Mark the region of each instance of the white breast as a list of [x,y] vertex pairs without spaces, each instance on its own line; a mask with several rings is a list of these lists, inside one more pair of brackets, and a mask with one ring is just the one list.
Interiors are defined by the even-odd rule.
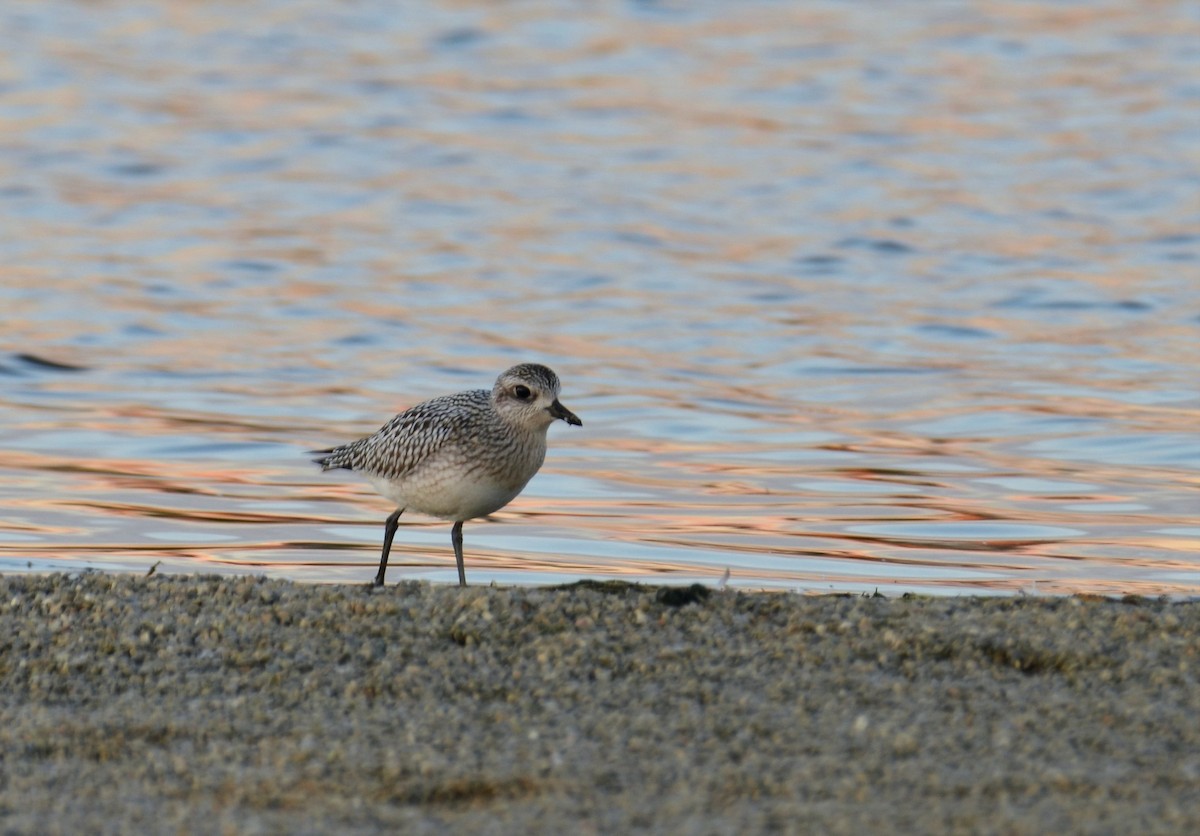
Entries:
[[438,456],[418,469],[398,479],[389,479],[378,476],[367,476],[376,490],[399,506],[442,519],[458,521],[484,516],[502,508],[514,499],[537,471],[544,460],[545,444],[544,435],[534,443],[505,458],[504,467],[486,466],[479,462],[464,462],[453,455]]

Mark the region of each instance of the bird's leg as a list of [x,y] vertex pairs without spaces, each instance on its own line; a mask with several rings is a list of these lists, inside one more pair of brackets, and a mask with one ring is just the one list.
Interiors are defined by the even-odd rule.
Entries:
[[456,521],[452,529],[452,542],[455,553],[459,578],[459,585],[464,588],[466,583],[462,545],[462,531],[463,521]]
[[385,526],[385,531],[381,557],[378,571],[372,586],[379,587],[384,586],[384,578],[389,554],[393,539],[398,526],[398,520],[405,509],[400,507],[386,519]]

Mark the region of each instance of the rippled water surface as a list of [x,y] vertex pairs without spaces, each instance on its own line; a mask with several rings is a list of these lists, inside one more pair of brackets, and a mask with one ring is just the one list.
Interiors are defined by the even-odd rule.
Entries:
[[[0,569],[260,573],[309,581],[369,581],[389,506],[350,473],[319,473],[304,452],[368,434],[397,410],[439,393],[486,386],[511,363],[530,359],[554,366],[584,427],[553,426],[545,468],[509,508],[464,529],[470,582],[537,583],[608,577],[811,590],[1200,594],[1200,130],[1200,13],[1191,2],[765,3],[16,2],[0,9],[0,556]],[[405,516],[388,577],[455,581],[447,523]]]

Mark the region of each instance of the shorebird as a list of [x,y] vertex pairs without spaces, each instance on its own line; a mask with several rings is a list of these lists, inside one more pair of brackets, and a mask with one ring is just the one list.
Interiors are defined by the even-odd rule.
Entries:
[[451,537],[456,559],[460,586],[466,586],[462,544],[463,522],[493,513],[514,499],[543,464],[548,426],[557,418],[579,427],[583,422],[559,401],[560,383],[555,373],[544,365],[528,363],[515,366],[500,374],[491,390],[479,389],[433,398],[398,414],[375,433],[345,445],[313,453],[324,471],[343,468],[362,474],[380,494],[396,503],[398,509],[386,518],[382,554],[373,586],[383,586],[389,553],[401,514],[407,509],[454,522]]

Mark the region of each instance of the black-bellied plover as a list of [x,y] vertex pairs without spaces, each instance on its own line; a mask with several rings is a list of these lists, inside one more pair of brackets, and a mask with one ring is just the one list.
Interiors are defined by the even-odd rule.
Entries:
[[410,508],[423,514],[454,521],[451,538],[455,553],[460,586],[466,585],[462,546],[463,521],[491,514],[514,499],[543,464],[548,426],[557,418],[581,427],[581,420],[559,402],[560,381],[552,370],[540,364],[520,364],[500,374],[491,391],[480,389],[430,399],[397,415],[376,433],[349,444],[315,453],[322,457],[313,460],[325,470],[344,468],[363,474],[381,495],[397,503],[397,510],[387,518],[380,562],[374,585],[382,587],[391,546],[401,513]]

